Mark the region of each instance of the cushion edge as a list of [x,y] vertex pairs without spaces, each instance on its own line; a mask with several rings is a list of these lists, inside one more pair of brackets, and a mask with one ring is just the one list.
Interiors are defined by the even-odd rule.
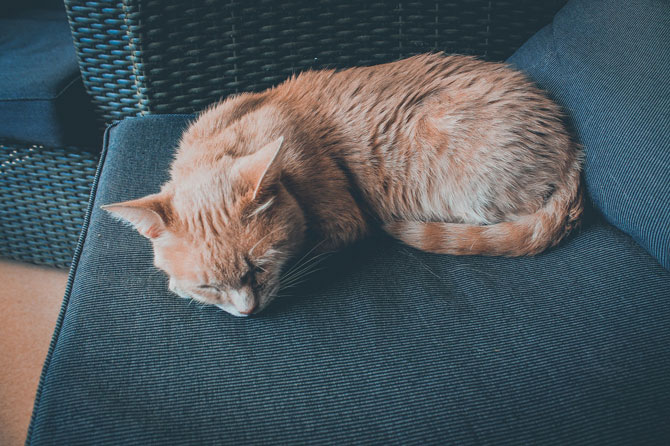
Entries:
[[112,130],[120,121],[115,121],[108,126],[104,134],[103,147],[98,165],[89,196],[89,200],[82,227],[77,244],[75,248],[72,264],[69,272],[63,301],[61,306],[47,354],[40,376],[27,433],[26,441],[26,445],[31,444],[33,431],[40,405],[41,397],[45,380],[48,373],[52,356],[58,341],[69,302],[78,266],[79,261],[88,230],[99,180],[100,174],[104,165],[107,153],[110,138],[109,135]]

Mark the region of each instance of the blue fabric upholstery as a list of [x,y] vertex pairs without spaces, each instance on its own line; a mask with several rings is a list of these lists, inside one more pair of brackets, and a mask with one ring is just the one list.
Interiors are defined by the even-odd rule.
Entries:
[[417,251],[385,238],[370,239],[329,258],[326,269],[293,295],[280,299],[260,315],[242,320],[215,308],[197,306],[168,293],[165,277],[153,268],[150,243],[100,210],[100,205],[153,193],[167,177],[167,167],[188,116],[150,116],[125,120],[110,130],[83,243],[78,249],[65,301],[37,397],[28,444],[291,444],[298,443],[459,444],[665,444],[670,437],[670,274],[630,237],[591,213],[582,230],[557,248],[536,257],[506,258],[438,256]]
[[524,70],[565,107],[586,150],[585,177],[589,195],[608,221],[629,234],[652,254],[666,269],[670,268],[670,4],[666,0],[580,0],[571,2],[556,15],[553,23],[544,28],[511,57],[510,62]]
[[93,118],[92,107],[83,86],[67,19],[61,4],[60,10],[26,10],[0,19],[0,138],[56,146],[84,144],[92,144],[97,127]]

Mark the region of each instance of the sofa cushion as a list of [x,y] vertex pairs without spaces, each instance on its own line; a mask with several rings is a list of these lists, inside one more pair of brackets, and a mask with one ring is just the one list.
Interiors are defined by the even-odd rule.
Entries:
[[83,86],[67,19],[61,6],[61,10],[23,10],[12,15],[0,18],[0,138],[41,144],[51,146],[94,144],[97,127],[93,118],[92,107]]
[[562,245],[537,257],[505,258],[439,256],[420,252],[383,237],[367,240],[331,257],[311,282],[251,318],[236,318],[214,307],[204,307],[169,294],[166,277],[153,267],[150,243],[100,209],[101,205],[154,193],[167,178],[169,162],[189,116],[150,116],[125,120],[110,129],[94,191],[90,211],[71,274],[69,287],[37,396],[29,444],[109,444],[401,443],[469,444],[473,443],[564,444],[599,441],[604,444],[649,443],[669,438],[670,388],[670,274],[630,237],[597,217]]
[[567,110],[586,152],[585,179],[590,197],[608,221],[630,235],[654,256],[666,269],[670,269],[670,86],[668,74],[670,63],[670,31],[670,8],[665,0],[573,0],[556,15],[553,22],[532,38],[510,58],[510,62],[524,70],[543,87],[550,91]]

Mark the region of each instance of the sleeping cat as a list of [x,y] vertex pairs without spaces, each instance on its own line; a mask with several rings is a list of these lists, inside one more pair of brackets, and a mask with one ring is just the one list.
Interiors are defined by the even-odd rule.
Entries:
[[154,244],[155,266],[169,274],[169,288],[178,295],[213,304],[234,315],[245,316],[264,309],[280,289],[282,270],[294,256],[316,245],[318,251],[333,251],[365,236],[373,227],[381,227],[390,235],[417,249],[441,254],[518,256],[536,254],[558,243],[577,223],[583,208],[580,181],[581,152],[562,124],[560,109],[520,73],[504,65],[456,55],[428,54],[378,66],[304,72],[264,92],[239,94],[205,110],[183,134],[170,172],[171,178],[158,193],[127,202],[107,205],[104,209],[129,222]]

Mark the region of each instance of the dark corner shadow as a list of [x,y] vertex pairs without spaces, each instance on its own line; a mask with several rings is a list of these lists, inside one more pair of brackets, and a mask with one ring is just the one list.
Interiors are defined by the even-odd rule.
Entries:
[[[584,209],[579,227],[568,236],[567,239],[571,239],[581,232],[590,228],[604,219],[604,218],[600,212],[595,206],[586,190],[584,190]],[[582,187],[585,187],[585,181],[582,174]]]
[[293,286],[287,287],[283,286],[279,292],[279,297],[262,313],[281,313],[290,309],[315,296],[324,294],[340,281],[347,280],[355,275],[359,271],[365,268],[381,256],[390,254],[397,242],[383,234],[375,234],[339,251],[326,254],[310,254],[303,258],[305,253],[300,254],[285,267],[285,271],[289,271],[293,268],[301,268],[301,265],[307,264],[311,270]]

